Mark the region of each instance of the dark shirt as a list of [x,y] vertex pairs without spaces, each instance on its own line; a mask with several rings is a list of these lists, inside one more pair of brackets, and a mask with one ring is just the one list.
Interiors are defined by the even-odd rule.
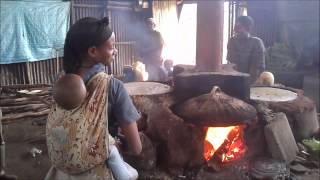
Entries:
[[156,64],[160,66],[161,66],[161,55],[164,43],[164,41],[160,32],[154,30],[152,31],[147,31],[144,35],[138,42],[139,50],[138,48],[139,54],[140,58],[141,57],[144,64]]
[[238,71],[246,73],[248,73],[253,77],[251,78],[256,79],[260,72],[261,73],[265,68],[265,48],[263,42],[260,38],[256,37],[239,37],[235,36],[230,39],[228,43],[227,50],[228,48],[227,56],[227,60],[230,62],[235,64]]
[[[117,133],[118,126],[123,127],[125,127],[131,123],[137,121],[140,117],[140,115],[133,104],[131,99],[124,87],[123,83],[119,80],[113,77],[111,77],[110,82],[108,93],[108,113],[109,133],[114,137]],[[89,69],[83,77],[84,82],[87,83],[89,79],[90,79],[95,75],[100,72],[105,72],[105,68],[102,64],[98,64]]]

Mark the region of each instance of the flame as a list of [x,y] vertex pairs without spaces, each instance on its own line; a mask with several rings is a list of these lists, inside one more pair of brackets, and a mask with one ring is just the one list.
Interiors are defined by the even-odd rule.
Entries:
[[244,129],[240,126],[230,126],[228,127],[209,127],[207,130],[205,139],[204,144],[204,157],[208,162],[214,155],[221,156],[218,158],[220,158],[222,162],[226,162],[237,159],[243,156],[246,150],[244,143],[242,141],[242,129]]

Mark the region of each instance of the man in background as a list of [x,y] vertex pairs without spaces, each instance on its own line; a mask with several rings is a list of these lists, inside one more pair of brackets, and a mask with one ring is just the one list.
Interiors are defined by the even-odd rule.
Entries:
[[142,61],[145,65],[146,67],[146,71],[147,71],[149,75],[148,80],[151,81],[165,81],[166,79],[166,75],[164,70],[162,66],[163,60],[161,55],[163,50],[164,42],[161,33],[155,30],[156,25],[153,19],[154,18],[148,18],[145,20],[146,30],[146,31],[138,42],[138,53]]
[[249,16],[241,16],[236,19],[235,28],[234,26],[235,35],[229,40],[227,48],[228,49],[227,56],[227,60],[231,63],[235,64],[236,70],[245,73],[249,73],[251,77],[251,83],[256,81],[260,73],[264,71],[265,67],[265,49],[263,41],[260,38],[251,36],[250,32],[254,24],[253,19]]

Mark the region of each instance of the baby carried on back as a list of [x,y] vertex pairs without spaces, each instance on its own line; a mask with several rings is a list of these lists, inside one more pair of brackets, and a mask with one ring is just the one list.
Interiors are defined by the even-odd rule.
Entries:
[[[115,140],[108,132],[107,97],[108,84],[111,77],[104,73],[98,73],[85,85],[81,77],[75,74],[67,74],[61,77],[56,83],[54,87],[54,98],[55,102],[53,110],[49,113],[47,129],[48,147],[49,156],[55,167],[65,172],[77,174],[86,171],[100,171],[101,167],[106,167],[106,163],[111,170],[115,179],[127,180],[137,179],[138,175],[137,171],[123,160],[115,144]],[[108,179],[107,175],[102,175],[103,179]]]

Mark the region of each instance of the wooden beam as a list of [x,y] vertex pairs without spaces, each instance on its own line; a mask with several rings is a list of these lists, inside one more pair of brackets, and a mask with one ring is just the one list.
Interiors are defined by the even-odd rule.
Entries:
[[224,10],[224,0],[204,1],[198,1],[197,6],[197,45],[196,60],[197,68],[201,71],[217,71],[222,61],[223,39],[223,32]]

